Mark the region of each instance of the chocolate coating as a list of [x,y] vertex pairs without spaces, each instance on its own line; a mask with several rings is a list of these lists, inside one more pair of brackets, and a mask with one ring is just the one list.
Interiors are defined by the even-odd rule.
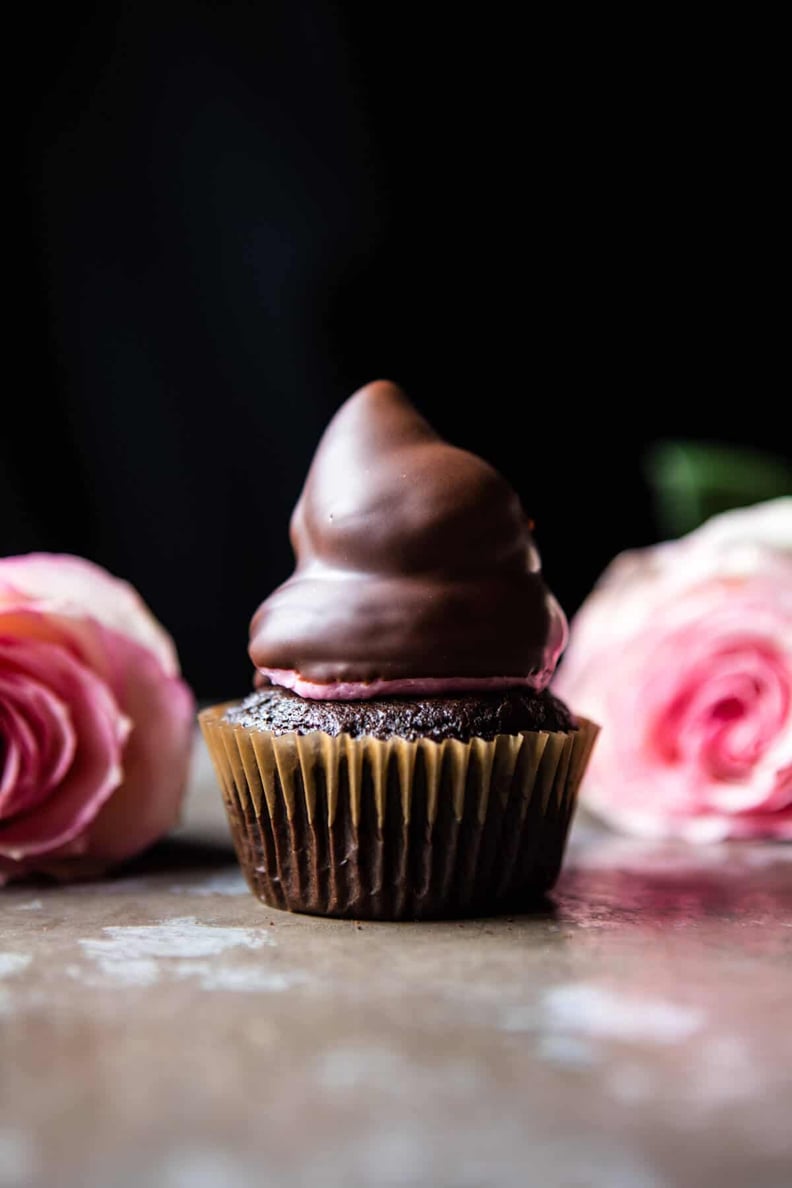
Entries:
[[260,606],[251,623],[250,656],[260,670],[290,670],[321,684],[413,678],[531,677],[537,689],[548,683],[567,636],[563,613],[542,579],[539,558],[518,495],[495,469],[473,454],[444,443],[396,385],[380,380],[361,389],[340,408],[321,440],[291,522],[291,538],[297,561],[295,573]]
[[510,690],[505,693],[433,698],[381,698],[353,701],[308,700],[286,689],[271,687],[252,694],[225,713],[229,721],[247,728],[265,730],[274,734],[323,732],[333,736],[344,733],[356,738],[366,735],[381,739],[397,737],[412,741],[424,737],[437,741],[452,739],[466,741],[473,737],[490,739],[499,734],[513,734],[525,731],[568,731],[576,728],[573,718],[564,704],[547,691],[539,693],[523,690]]

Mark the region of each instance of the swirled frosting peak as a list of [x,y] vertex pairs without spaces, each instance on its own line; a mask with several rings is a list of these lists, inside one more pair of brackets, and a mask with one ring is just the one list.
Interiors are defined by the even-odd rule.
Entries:
[[305,697],[352,699],[399,693],[426,695],[527,685],[540,690],[548,683],[566,640],[566,619],[544,582],[529,523],[514,490],[496,470],[474,454],[444,443],[396,385],[380,380],[360,389],[338,410],[320,442],[291,521],[291,539],[296,558],[295,573],[260,605],[251,623],[250,652],[261,682],[285,685]]

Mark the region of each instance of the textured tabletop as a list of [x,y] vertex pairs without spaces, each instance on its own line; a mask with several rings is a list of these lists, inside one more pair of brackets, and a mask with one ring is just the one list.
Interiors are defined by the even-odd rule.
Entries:
[[0,1185],[69,1188],[378,1188],[382,1186],[600,1188],[783,1188],[792,1183],[792,846],[751,844],[698,850],[619,839],[578,821],[554,903],[535,915],[461,922],[393,925],[320,920],[275,912],[252,899],[236,869],[211,774],[199,749],[186,819],[180,835],[111,881],[62,889],[29,885],[0,892]]

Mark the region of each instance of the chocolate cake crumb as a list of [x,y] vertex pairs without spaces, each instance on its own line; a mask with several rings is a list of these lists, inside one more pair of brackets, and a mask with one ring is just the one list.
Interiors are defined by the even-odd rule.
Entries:
[[309,700],[283,688],[272,686],[254,693],[226,711],[226,720],[249,729],[267,731],[279,736],[288,733],[306,734],[318,731],[334,736],[344,733],[353,737],[370,736],[381,739],[397,737],[411,741],[424,737],[438,742],[447,739],[466,741],[474,737],[490,739],[499,734],[514,734],[524,731],[569,731],[577,728],[574,718],[565,705],[550,693],[520,689],[446,697],[396,697],[349,701]]

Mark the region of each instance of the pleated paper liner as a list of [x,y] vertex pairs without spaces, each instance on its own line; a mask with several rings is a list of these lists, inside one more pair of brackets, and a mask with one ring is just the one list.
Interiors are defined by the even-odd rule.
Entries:
[[467,916],[527,904],[552,887],[558,875],[578,789],[598,728],[583,719],[577,732],[528,732],[469,742],[335,737],[323,733],[275,735],[227,722],[224,704],[202,711],[199,720],[218,775],[240,864],[253,893],[272,907],[331,916],[387,920]]

